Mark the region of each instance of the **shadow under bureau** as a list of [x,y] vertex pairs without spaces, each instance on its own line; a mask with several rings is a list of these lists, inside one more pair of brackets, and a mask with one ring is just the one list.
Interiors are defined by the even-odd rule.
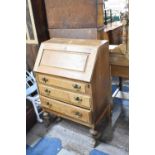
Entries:
[[111,81],[110,77],[109,56],[109,45],[107,41],[103,40],[93,40],[73,39],[69,39],[53,38],[41,44],[35,64],[34,69],[38,86],[42,107],[45,112],[51,113],[61,117],[81,124],[89,127],[95,130],[100,121],[105,117],[110,116],[111,110]]

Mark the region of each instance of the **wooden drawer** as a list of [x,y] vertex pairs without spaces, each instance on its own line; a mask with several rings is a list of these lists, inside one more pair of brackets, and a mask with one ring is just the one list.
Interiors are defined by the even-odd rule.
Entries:
[[75,93],[74,93],[67,91],[52,87],[50,87],[43,85],[40,84],[39,87],[40,94],[47,97],[57,99],[61,101],[67,102],[73,104],[77,106],[84,107],[90,109],[91,99],[89,96],[79,94]]
[[82,93],[86,93],[87,90],[85,89],[89,89],[88,86],[88,84],[78,82],[72,81],[65,79],[54,77],[46,75],[38,74],[37,74],[39,82],[43,84],[50,85],[50,86],[54,86],[67,89],[78,92]]
[[51,99],[41,96],[40,95],[41,102],[43,107],[48,108],[53,111],[59,113],[60,113],[67,116],[83,121],[89,123],[91,122],[90,115],[91,117],[91,111],[89,110],[83,109],[72,105],[66,104],[62,102],[54,100],[55,99]]

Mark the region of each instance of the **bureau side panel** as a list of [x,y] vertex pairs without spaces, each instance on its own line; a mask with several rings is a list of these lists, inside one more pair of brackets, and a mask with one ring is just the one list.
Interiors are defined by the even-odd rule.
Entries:
[[104,115],[104,112],[108,105],[110,105],[112,100],[111,99],[111,82],[110,73],[109,56],[109,46],[107,42],[106,44],[105,44],[99,48],[96,65],[95,66],[93,75],[91,85],[92,83],[92,87],[93,105],[93,118],[94,122],[95,122],[102,118],[102,115]]

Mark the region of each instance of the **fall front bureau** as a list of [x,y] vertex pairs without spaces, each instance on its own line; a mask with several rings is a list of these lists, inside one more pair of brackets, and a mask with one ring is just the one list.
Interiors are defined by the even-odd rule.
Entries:
[[42,107],[45,112],[48,112],[69,120],[82,124],[91,128],[95,129],[96,127],[104,117],[110,116],[111,108],[111,82],[110,78],[109,57],[109,46],[107,41],[103,40],[94,40],[72,39],[68,39],[54,38],[49,40],[42,43],[39,50],[37,58],[35,63],[34,70],[36,77]]

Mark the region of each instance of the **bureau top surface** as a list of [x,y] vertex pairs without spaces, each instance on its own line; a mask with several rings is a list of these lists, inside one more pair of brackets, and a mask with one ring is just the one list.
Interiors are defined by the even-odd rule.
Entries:
[[93,72],[97,57],[97,55],[99,51],[101,46],[103,46],[108,42],[104,40],[93,40],[73,39],[68,39],[54,38],[49,40],[42,43],[39,50],[35,64],[34,69],[35,72],[48,74],[51,75],[63,77],[82,81],[90,82],[92,77]]

